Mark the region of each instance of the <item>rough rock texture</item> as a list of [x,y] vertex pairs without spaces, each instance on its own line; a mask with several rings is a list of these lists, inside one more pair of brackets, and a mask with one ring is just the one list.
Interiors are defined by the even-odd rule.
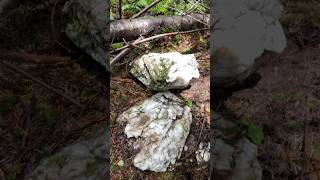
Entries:
[[281,25],[279,22],[279,18],[283,8],[282,7],[278,0],[216,0],[214,6],[214,20],[218,21],[215,26],[213,41],[213,50],[214,50],[212,58],[214,64],[212,72],[214,72],[213,78],[213,82],[217,86],[224,86],[228,87],[241,82],[257,69],[255,59],[261,56],[264,51],[267,50],[277,52],[282,52],[286,46],[286,39]]
[[45,180],[43,179],[52,180],[102,180],[106,179],[107,165],[108,162],[107,157],[109,153],[108,150],[109,143],[108,141],[108,130],[100,131],[96,136],[89,140],[80,142],[66,147],[60,151],[48,158],[44,159],[36,169],[28,176],[27,176],[26,180]]
[[67,25],[66,32],[67,36],[80,48],[82,49],[94,59],[102,65],[108,69],[109,69],[109,62],[107,62],[108,53],[107,42],[107,34],[105,30],[107,27],[107,1],[103,0],[71,0],[66,3],[64,10],[68,15],[72,21]]
[[13,4],[17,4],[17,0],[0,0],[0,15],[2,15],[2,13],[3,13],[7,10],[9,6]]
[[210,144],[209,142],[207,146],[204,145],[206,144],[200,143],[197,152],[196,150],[196,155],[197,163],[200,164],[206,162],[208,162],[210,159]]
[[149,88],[156,91],[164,91],[170,89],[179,89],[184,88],[188,86],[192,78],[199,78],[198,64],[194,55],[192,54],[187,55],[183,55],[177,52],[171,52],[162,54],[156,53],[151,53],[143,56],[135,61],[131,63],[132,68],[130,72],[137,78],[145,85]]
[[183,101],[173,94],[169,92],[165,92],[161,93],[158,93],[145,101],[140,105],[132,107],[119,116],[118,121],[123,122],[128,122],[125,128],[125,132],[128,138],[133,137],[138,138],[135,144],[135,148],[141,151],[134,157],[134,166],[142,170],[150,170],[158,172],[166,171],[170,164],[175,164],[176,160],[180,157],[182,151],[189,132],[192,119],[192,115],[189,107],[186,106]]
[[212,119],[217,122],[218,127],[214,131],[216,137],[215,141],[212,141],[211,151],[210,168],[215,171],[214,175],[215,174],[223,179],[240,180],[262,180],[262,169],[257,159],[257,147],[253,144],[246,138],[236,138],[239,136],[235,136],[231,140],[226,136],[232,136],[230,133],[230,129],[234,129],[235,125],[231,122],[226,120],[221,116],[214,111]]

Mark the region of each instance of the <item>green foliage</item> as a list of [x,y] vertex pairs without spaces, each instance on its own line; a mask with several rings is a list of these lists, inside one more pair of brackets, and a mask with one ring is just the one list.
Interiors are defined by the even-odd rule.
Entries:
[[[157,4],[149,10],[149,14],[152,15],[180,15],[184,13],[199,12],[199,13],[208,11],[209,10],[205,8],[205,6],[200,3],[196,0],[190,0],[186,2],[187,1],[181,0],[163,0]],[[151,4],[155,0],[124,0],[123,2],[122,0],[122,5],[121,10],[122,10],[124,14],[129,15],[129,17],[137,13],[147,6]],[[118,8],[116,8],[118,5],[118,0],[111,0],[111,10],[110,15],[112,19],[116,17],[114,16],[119,13],[117,12]],[[205,5],[208,6],[210,5]]]
[[187,100],[185,101],[186,105],[187,106],[191,108],[192,108],[193,105],[191,100]]
[[114,43],[111,45],[112,49],[115,49],[113,50],[120,48],[124,46],[124,43],[122,42],[118,42],[120,43]]
[[183,50],[182,54],[188,54],[192,53],[193,49],[189,47],[188,47],[184,49]]
[[119,160],[117,164],[119,167],[123,167],[125,163],[124,164],[124,160]]
[[287,127],[290,129],[294,129],[298,127],[298,122],[294,120],[289,120],[287,124]]
[[241,119],[241,124],[245,126],[245,130],[244,132],[247,137],[251,140],[251,142],[257,145],[261,145],[263,141],[264,137],[263,131],[262,129],[251,122],[245,119]]

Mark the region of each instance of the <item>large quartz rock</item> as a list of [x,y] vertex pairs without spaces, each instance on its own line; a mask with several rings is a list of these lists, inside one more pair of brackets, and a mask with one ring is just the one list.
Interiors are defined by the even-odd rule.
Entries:
[[66,3],[64,10],[68,15],[70,19],[70,23],[67,25],[66,32],[67,36],[80,48],[82,49],[88,54],[95,60],[108,69],[109,69],[109,63],[107,63],[107,59],[109,55],[107,46],[107,42],[108,36],[106,32],[108,18],[107,15],[107,8],[108,4],[106,0],[71,0]]
[[198,64],[194,55],[193,54],[185,55],[181,54],[177,52],[171,52],[162,54],[156,53],[152,53],[144,55],[135,61],[131,63],[132,68],[130,72],[145,85],[149,88],[156,91],[164,91],[170,89],[179,89],[184,88],[188,86],[192,78],[199,78]]
[[164,93],[159,93],[146,100],[140,105],[132,107],[119,116],[118,121],[123,122],[128,122],[125,128],[125,132],[128,138],[133,137],[137,138],[135,148],[141,151],[134,157],[134,166],[142,170],[150,170],[158,172],[166,171],[170,164],[175,164],[176,160],[180,157],[182,151],[189,132],[192,119],[192,115],[189,107],[185,105],[185,103],[172,93],[168,92],[162,92]]
[[[221,116],[215,112],[213,112],[213,120],[217,122],[218,127],[214,129],[210,129],[215,133],[216,138],[212,137],[211,156],[210,163],[211,171],[215,171],[215,175],[220,179],[243,180],[262,180],[262,169],[257,159],[257,149],[256,145],[252,144],[248,139],[241,137],[235,136],[230,133],[232,129],[235,130],[235,124],[225,119]],[[231,140],[230,137],[234,137]]]
[[55,154],[49,157],[44,159],[36,169],[28,176],[27,176],[26,180],[43,180],[45,179],[52,180],[103,180],[107,178],[106,174],[107,170],[108,159],[107,157],[109,153],[108,148],[109,145],[107,140],[109,135],[108,134],[108,130],[98,132],[95,136],[88,140],[79,142],[75,144],[71,145],[65,147]]
[[213,83],[217,86],[227,87],[240,83],[257,69],[255,60],[260,57],[265,50],[277,52],[278,53],[283,51],[286,46],[286,38],[279,20],[283,8],[282,7],[278,0],[216,0],[214,6],[214,21],[218,21],[215,25],[213,34],[212,59],[214,63],[213,70]]
[[6,10],[8,10],[8,8],[14,4],[17,4],[17,0],[0,0],[0,14],[1,16],[4,12],[5,13]]

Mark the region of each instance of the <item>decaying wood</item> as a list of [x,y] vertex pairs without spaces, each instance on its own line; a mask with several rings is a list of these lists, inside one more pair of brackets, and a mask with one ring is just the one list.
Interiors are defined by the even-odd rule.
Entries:
[[117,42],[122,41],[122,38],[125,38],[127,40],[133,40],[137,38],[142,35],[146,35],[156,30],[162,29],[162,31],[168,30],[169,31],[173,29],[180,30],[184,30],[182,31],[201,28],[203,28],[205,24],[209,24],[209,15],[203,14],[191,14],[189,15],[181,15],[169,16],[149,17],[145,17],[133,19],[129,19],[117,20],[110,22],[110,35],[113,42]]
[[57,56],[45,55],[41,55],[25,53],[14,52],[10,51],[6,51],[2,50],[1,52],[0,50],[0,58],[4,59],[22,61],[35,63],[50,64],[54,64],[58,63],[71,61],[71,58],[66,56]]

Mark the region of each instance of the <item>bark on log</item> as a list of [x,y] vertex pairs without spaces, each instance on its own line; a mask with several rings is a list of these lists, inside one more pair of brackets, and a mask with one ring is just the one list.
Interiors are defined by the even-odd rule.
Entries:
[[146,35],[153,31],[157,30],[161,28],[167,28],[169,30],[173,28],[179,30],[187,30],[204,27],[205,25],[209,23],[209,15],[201,14],[192,14],[190,15],[182,15],[168,16],[150,17],[146,17],[134,19],[117,20],[110,22],[110,32],[111,38],[109,38],[115,42],[122,41],[122,38],[125,38],[127,40],[133,40],[137,38],[142,35]]

